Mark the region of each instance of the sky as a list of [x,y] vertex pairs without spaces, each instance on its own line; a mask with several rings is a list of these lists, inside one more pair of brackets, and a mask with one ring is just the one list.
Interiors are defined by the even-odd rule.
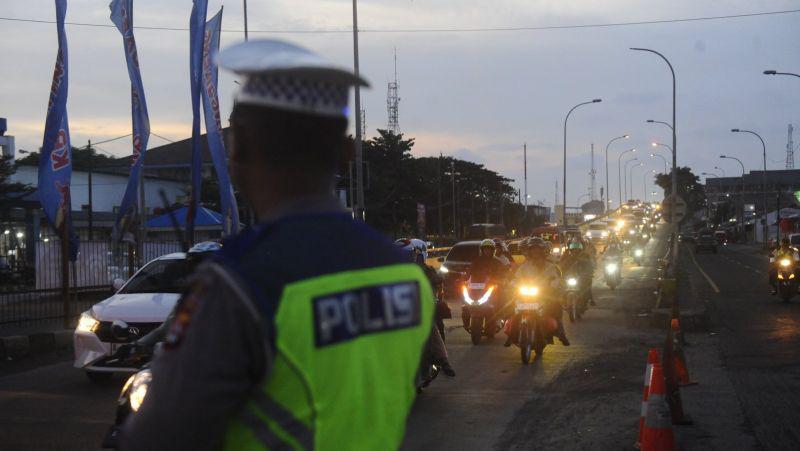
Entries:
[[[762,75],[764,69],[800,73],[800,13],[716,20],[609,27],[509,31],[411,32],[403,30],[539,27],[678,19],[800,9],[800,0],[600,0],[360,0],[358,7],[361,74],[373,85],[361,92],[368,138],[387,125],[386,84],[394,77],[393,53],[396,48],[400,131],[415,139],[414,156],[450,155],[480,163],[510,178],[523,190],[523,143],[527,143],[529,202],[553,205],[556,181],[561,184],[565,114],[576,104],[599,97],[604,101],[578,108],[569,119],[567,145],[567,206],[588,200],[591,145],[596,153],[596,199],[605,183],[605,146],[614,137],[630,133],[631,139],[613,142],[609,152],[610,200],[618,201],[618,154],[632,147],[643,166],[632,169],[633,195],[638,198],[654,189],[648,171],[663,172],[663,160],[650,157],[652,141],[672,144],[668,127],[645,123],[646,118],[671,122],[671,78],[667,65],[655,55],[628,50],[630,46],[656,49],[670,58],[677,77],[677,121],[678,165],[691,167],[695,173],[724,171],[729,177],[742,173],[736,161],[718,159],[721,153],[740,158],[748,171],[762,166],[760,142],[752,135],[730,133],[731,127],[758,131],[766,141],[768,169],[785,168],[788,123],[797,127],[795,142],[800,144],[800,78]],[[68,108],[73,146],[130,134],[130,90],[121,37],[115,28],[66,25],[70,67]],[[15,135],[18,149],[35,150],[40,147],[57,45],[55,24],[0,21],[0,117],[8,118],[9,134]],[[251,0],[247,3],[250,38],[283,38],[307,47],[343,66],[353,66],[351,0]],[[191,134],[191,104],[188,73],[188,31],[136,29],[135,36],[153,133],[175,141]],[[134,26],[187,28],[192,1],[134,0]],[[209,0],[208,18],[224,5],[222,48],[244,39],[242,1]],[[56,18],[52,0],[0,0],[0,17],[48,20]],[[110,25],[108,1],[69,0],[67,21]],[[234,76],[221,71],[219,91],[223,119],[229,115],[236,86]],[[131,153],[129,139],[102,144],[102,150],[121,156]],[[151,135],[150,148],[166,143]],[[794,160],[800,169],[800,151]],[[668,149],[656,151],[668,157]]]

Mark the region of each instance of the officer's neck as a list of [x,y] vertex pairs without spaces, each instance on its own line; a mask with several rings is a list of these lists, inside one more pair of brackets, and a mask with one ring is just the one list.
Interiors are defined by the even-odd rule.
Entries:
[[290,177],[285,174],[278,174],[273,173],[264,175],[257,188],[247,195],[259,222],[271,221],[293,213],[309,213],[336,210],[340,207],[333,194],[333,181],[310,180],[306,177]]

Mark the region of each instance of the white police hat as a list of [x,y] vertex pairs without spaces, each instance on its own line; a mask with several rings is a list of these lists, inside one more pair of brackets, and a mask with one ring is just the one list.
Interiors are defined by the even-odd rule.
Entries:
[[363,78],[357,77],[351,70],[334,65],[309,50],[282,40],[264,39],[245,42],[224,49],[217,55],[216,62],[221,67],[246,77],[235,97],[237,103],[279,108],[294,111],[329,116],[348,116],[349,88],[354,85],[369,86]]

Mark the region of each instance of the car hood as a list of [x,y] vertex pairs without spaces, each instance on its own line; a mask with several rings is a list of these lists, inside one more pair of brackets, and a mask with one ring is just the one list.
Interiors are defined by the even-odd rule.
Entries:
[[181,295],[172,293],[134,293],[130,294],[117,294],[93,306],[92,311],[96,319],[104,321],[122,320],[128,322],[163,322],[172,310]]

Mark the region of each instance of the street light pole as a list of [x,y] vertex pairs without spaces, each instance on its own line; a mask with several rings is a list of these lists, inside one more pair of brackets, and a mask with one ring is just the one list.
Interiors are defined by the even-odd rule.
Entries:
[[763,203],[764,225],[763,223],[764,243],[765,250],[768,246],[768,232],[767,209],[767,196],[766,167],[766,147],[763,138],[757,133],[753,131],[740,129],[731,129],[731,132],[736,133],[748,133],[757,137],[762,144],[763,167],[762,180]]
[[762,72],[765,75],[783,75],[792,76],[800,78],[800,74],[791,73],[785,72],[778,72],[774,70],[766,70]]
[[713,168],[722,172],[722,177],[726,177],[726,173],[724,169],[720,167],[716,166]]
[[745,227],[744,212],[744,182],[745,168],[741,160],[737,158],[724,155],[720,155],[720,159],[729,159],[737,161],[740,165],[742,170],[741,180],[741,184],[740,203],[741,211],[740,222],[742,230],[743,240],[746,244],[747,239]]
[[665,175],[668,174],[667,163],[666,159],[661,155],[659,154],[651,153],[650,156],[652,157],[656,157],[660,158],[663,162],[664,166],[664,173]]
[[[353,212],[356,219],[364,220],[364,189],[362,137],[361,122],[361,114],[360,87],[359,83],[354,83],[355,122],[355,135],[354,146],[356,173],[356,205]],[[353,0],[352,12],[353,14],[353,41],[354,63],[354,76],[357,81],[359,78],[359,61],[357,9],[357,0]]]
[[625,169],[623,173],[624,179],[623,183],[625,196],[625,201],[629,200],[630,198],[628,190],[628,164],[635,161],[638,161],[638,157],[635,157],[631,159],[626,161],[624,167]]
[[[676,221],[674,200],[677,195],[677,170],[676,153],[677,149],[676,128],[676,79],[673,67],[668,59],[662,54],[652,49],[640,48],[631,48],[631,50],[649,52],[655,54],[663,59],[669,67],[672,77],[672,122],[670,127],[672,131],[672,194],[674,194],[671,211],[671,223],[673,226],[673,233],[677,233],[677,226]],[[677,256],[677,246],[674,246],[673,259]]]
[[574,110],[581,106],[600,102],[603,100],[598,98],[590,101],[580,103],[571,108],[565,117],[564,126],[563,155],[563,166],[562,191],[563,213],[562,217],[563,225],[563,235],[566,239],[567,224],[566,207],[567,202],[566,193],[567,180],[566,173],[567,172],[566,168],[567,160],[566,162],[567,148],[567,125],[569,117]]
[[611,202],[610,197],[609,177],[608,160],[608,153],[610,145],[615,141],[622,139],[628,139],[630,135],[626,134],[625,135],[614,138],[610,140],[606,146],[605,151],[605,165],[606,187],[606,193],[607,201],[604,207],[604,211],[608,210]]
[[652,170],[650,171],[646,171],[643,175],[643,180],[644,198],[644,202],[647,203],[647,185],[646,181],[647,179],[647,175],[651,174],[655,174],[656,170]]
[[634,189],[633,170],[638,167],[642,167],[644,164],[643,162],[639,162],[639,163],[632,166],[631,167],[629,172],[630,172],[629,178],[630,182],[630,197],[634,199]]
[[619,203],[619,207],[621,207],[623,203],[622,192],[622,184],[621,186],[622,179],[621,160],[624,155],[629,152],[634,152],[637,150],[634,148],[628,150],[621,153],[618,158],[618,189]]

